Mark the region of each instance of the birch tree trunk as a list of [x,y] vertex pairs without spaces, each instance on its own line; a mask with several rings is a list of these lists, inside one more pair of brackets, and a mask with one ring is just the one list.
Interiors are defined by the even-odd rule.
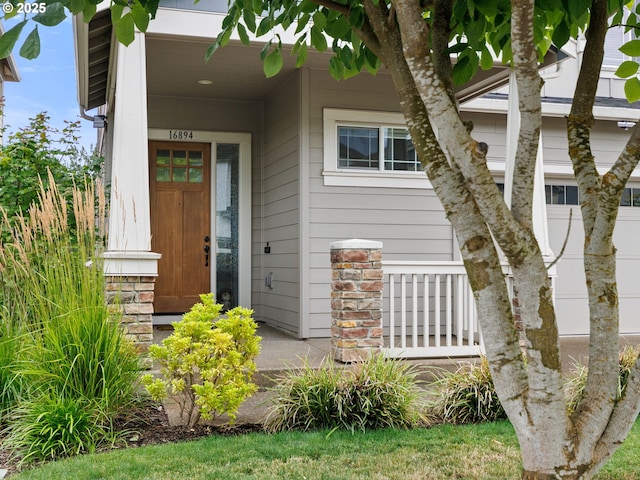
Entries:
[[[624,397],[617,400],[618,338],[618,301],[615,277],[615,250],[611,241],[619,200],[626,181],[639,159],[640,135],[636,129],[616,165],[601,180],[589,147],[589,131],[607,24],[605,0],[594,1],[585,57],[574,107],[568,121],[570,152],[579,185],[585,226],[585,271],[587,276],[591,329],[589,377],[584,399],[574,415],[567,414],[563,389],[558,330],[547,269],[532,230],[533,179],[541,125],[541,84],[533,35],[534,0],[512,0],[511,38],[521,117],[516,159],[511,210],[507,208],[486,165],[487,146],[476,141],[461,118],[453,93],[447,47],[449,22],[434,22],[430,32],[422,18],[422,6],[413,0],[392,0],[390,9],[382,2],[364,1],[368,22],[358,33],[390,70],[412,138],[427,174],[455,230],[474,293],[496,390],[520,440],[524,479],[590,479],[627,434],[639,410],[640,372],[635,367]],[[497,246],[504,253],[511,267],[524,327],[524,356],[520,348]],[[452,3],[446,0],[436,0],[435,12],[446,18]],[[431,124],[440,132],[436,140]]]

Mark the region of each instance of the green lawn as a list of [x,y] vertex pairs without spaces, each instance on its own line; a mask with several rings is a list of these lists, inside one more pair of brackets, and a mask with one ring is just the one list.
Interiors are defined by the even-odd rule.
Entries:
[[[352,434],[345,432],[284,433],[272,435],[254,434],[226,437],[213,436],[199,441],[121,450],[95,455],[87,455],[46,465],[10,478],[17,480],[38,479],[46,480],[101,479],[156,479],[160,480],[239,479],[396,479],[400,480],[451,479],[490,480],[519,478],[519,451],[512,427],[506,421],[492,424],[461,426],[445,426],[407,431],[385,430]],[[623,480],[640,479],[640,423],[636,423],[629,438],[597,478],[601,480]]]

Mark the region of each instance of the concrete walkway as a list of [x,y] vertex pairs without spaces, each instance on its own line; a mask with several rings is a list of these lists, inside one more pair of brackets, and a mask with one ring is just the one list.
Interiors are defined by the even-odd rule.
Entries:
[[[257,333],[262,337],[261,351],[256,360],[258,371],[254,379],[260,391],[243,403],[238,413],[237,423],[261,423],[268,413],[271,402],[272,394],[269,390],[281,375],[292,369],[301,368],[307,364],[314,368],[319,368],[324,361],[328,361],[331,348],[331,338],[323,338],[300,340],[261,323]],[[563,369],[567,374],[576,360],[587,364],[589,336],[561,337],[561,348]],[[477,358],[457,358],[455,359],[423,359],[410,361],[420,366],[423,371],[421,379],[427,381],[432,378],[434,370],[443,369],[455,369],[458,364],[471,361],[477,361]],[[171,327],[154,328],[154,342],[158,343],[172,333]],[[640,335],[622,336],[620,342],[621,348],[626,345],[635,346],[640,345]],[[167,403],[167,413],[172,424],[179,424],[177,410]],[[225,423],[227,419],[222,418],[214,423]]]

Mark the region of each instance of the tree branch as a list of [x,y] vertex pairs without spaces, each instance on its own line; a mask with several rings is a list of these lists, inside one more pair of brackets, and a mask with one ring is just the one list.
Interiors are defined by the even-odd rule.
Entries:
[[585,35],[586,43],[570,114],[567,120],[569,151],[579,189],[584,229],[586,235],[590,235],[596,215],[600,190],[600,179],[590,145],[590,130],[593,123],[593,109],[601,67],[604,55],[604,41],[608,29],[607,6],[607,0],[593,0],[590,15],[590,23]]
[[532,209],[535,173],[540,134],[540,129],[542,120],[540,90],[542,82],[538,72],[538,63],[533,31],[534,7],[534,0],[513,0],[512,7],[511,36],[512,40],[513,62],[517,86],[520,117],[520,127],[514,165],[513,189],[511,199],[511,208],[514,216],[525,228],[533,230],[533,213]]
[[452,0],[436,0],[433,16],[431,39],[433,55],[433,59],[436,72],[443,83],[452,102],[456,103],[453,81],[453,69],[449,52],[449,42],[451,34],[450,24],[453,11],[453,4]]

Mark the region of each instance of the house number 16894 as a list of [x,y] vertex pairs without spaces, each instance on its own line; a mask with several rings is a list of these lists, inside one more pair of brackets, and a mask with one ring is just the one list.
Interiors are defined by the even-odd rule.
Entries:
[[169,139],[172,140],[189,140],[193,139],[193,131],[186,131],[188,130],[181,131],[169,130]]

